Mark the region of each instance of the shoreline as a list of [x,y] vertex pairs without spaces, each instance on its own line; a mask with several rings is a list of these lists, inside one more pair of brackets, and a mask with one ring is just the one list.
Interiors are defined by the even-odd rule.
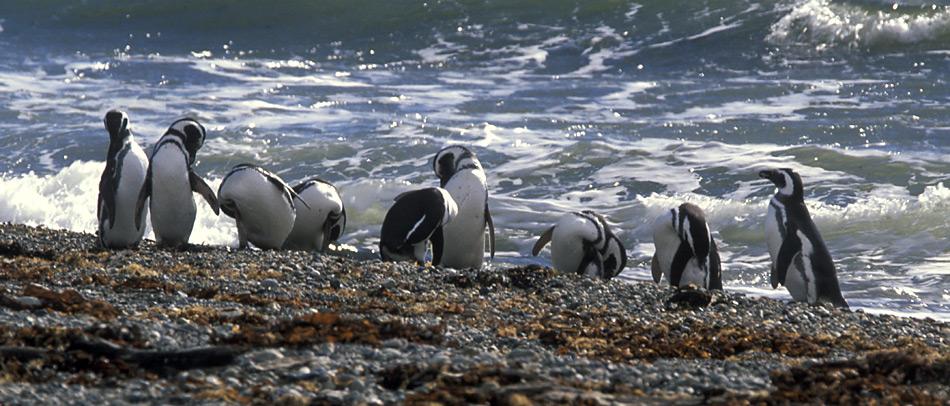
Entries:
[[733,293],[678,292],[649,282],[592,280],[535,266],[517,266],[476,272],[429,268],[290,251],[236,251],[223,247],[196,246],[186,251],[162,251],[148,241],[135,251],[98,250],[93,235],[2,223],[0,235],[0,355],[5,373],[0,385],[0,403],[99,402],[210,402],[316,404],[419,402],[521,404],[587,402],[846,402],[880,400],[891,402],[942,403],[950,399],[950,324],[941,321],[846,311]]

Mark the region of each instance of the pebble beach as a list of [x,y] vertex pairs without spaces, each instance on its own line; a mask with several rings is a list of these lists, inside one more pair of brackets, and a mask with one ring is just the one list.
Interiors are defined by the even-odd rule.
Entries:
[[946,404],[950,399],[950,324],[929,319],[904,318],[773,300],[728,292],[680,291],[650,283],[596,280],[557,273],[548,267],[495,264],[482,271],[445,269],[294,251],[238,251],[225,247],[196,245],[181,251],[160,250],[147,240],[137,250],[107,251],[97,248],[95,235],[9,224],[0,225],[0,404],[234,403],[239,404],[566,404],[825,403]]

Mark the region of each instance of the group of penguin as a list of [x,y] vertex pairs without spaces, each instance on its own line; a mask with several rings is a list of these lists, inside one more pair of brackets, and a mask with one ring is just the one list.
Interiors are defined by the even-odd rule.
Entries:
[[[252,163],[236,165],[223,179],[216,195],[194,169],[197,152],[204,143],[206,131],[195,119],[186,118],[174,122],[154,146],[149,158],[133,139],[127,113],[114,110],[105,114],[104,123],[111,138],[105,168],[100,181],[97,211],[99,244],[107,248],[135,248],[144,236],[146,199],[157,244],[168,248],[187,245],[197,213],[193,193],[201,194],[217,215],[221,210],[236,221],[240,248],[283,249],[323,251],[343,234],[347,215],[337,188],[316,177],[291,187],[278,176]],[[475,153],[466,147],[454,145],[439,150],[431,163],[441,186],[409,191],[398,195],[385,216],[380,233],[379,252],[383,261],[415,261],[423,263],[430,257],[432,265],[459,269],[482,268],[488,228],[488,250],[492,259],[495,252],[494,227],[488,205],[488,187],[485,172]],[[833,260],[805,206],[801,176],[789,168],[762,170],[758,175],[772,182],[778,190],[769,204],[765,230],[772,265],[770,281],[773,288],[784,284],[795,301],[849,307],[840,292]],[[694,286],[710,290],[722,290],[722,267],[718,250],[701,207],[686,202],[660,215],[652,225],[656,250],[651,263],[652,278],[659,284],[664,278],[674,287]],[[541,234],[531,252],[536,257],[550,242],[552,263],[557,270],[605,279],[615,277],[626,267],[626,249],[620,240],[611,230],[606,219],[591,210],[567,213]]]

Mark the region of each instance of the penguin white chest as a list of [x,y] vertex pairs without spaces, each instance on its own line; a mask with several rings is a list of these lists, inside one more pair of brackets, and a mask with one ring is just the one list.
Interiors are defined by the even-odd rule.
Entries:
[[679,286],[684,287],[689,285],[693,285],[704,288],[709,288],[708,279],[708,273],[698,265],[696,258],[694,257],[688,261],[681,277]]
[[784,283],[794,300],[812,303],[817,302],[817,293],[815,276],[811,258],[814,252],[813,246],[810,240],[800,231],[796,232],[801,242],[802,247],[801,252],[796,254],[789,266]]
[[296,214],[288,199],[288,195],[259,172],[252,169],[247,169],[230,174],[221,186],[219,193],[219,198],[223,205],[232,205],[237,208],[238,216],[237,220],[239,232],[243,231],[248,241],[260,248],[276,249],[281,247],[292,229],[296,218]]
[[671,270],[673,261],[676,253],[682,241],[670,225],[670,217],[666,216],[661,216],[655,221],[653,229],[654,233],[655,256],[658,262],[659,266],[667,280],[671,280]]
[[181,244],[187,242],[192,231],[196,214],[196,207],[189,180],[189,170],[186,155],[173,145],[166,145],[153,154],[151,164],[152,177],[151,182],[152,191],[150,201],[151,222],[156,239],[159,243],[167,242],[173,244]]
[[458,206],[458,212],[453,221],[443,227],[444,243],[441,264],[446,267],[459,268],[477,268],[482,265],[485,251],[485,241],[484,237],[486,225],[485,212],[487,193],[487,187],[484,172],[480,170],[465,170],[457,173],[446,183],[445,188],[449,193]]

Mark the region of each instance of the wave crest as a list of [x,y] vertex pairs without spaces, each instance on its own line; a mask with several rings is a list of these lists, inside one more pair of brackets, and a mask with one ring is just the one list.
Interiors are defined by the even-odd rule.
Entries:
[[944,46],[950,38],[950,7],[933,5],[924,7],[891,7],[887,9],[871,9],[848,3],[833,3],[828,0],[805,0],[792,7],[791,11],[772,25],[767,40],[774,44],[794,44],[814,46],[819,51],[829,47],[842,46],[852,48],[884,48],[908,45],[931,46]]

